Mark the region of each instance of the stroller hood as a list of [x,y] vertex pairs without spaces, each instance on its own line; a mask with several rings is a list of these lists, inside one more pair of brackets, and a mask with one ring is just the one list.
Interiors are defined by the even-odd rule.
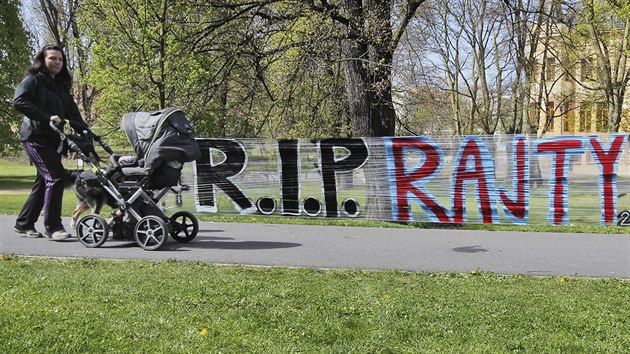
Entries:
[[177,108],[171,107],[162,110],[150,112],[134,112],[126,114],[122,119],[121,127],[126,134],[137,156],[144,159],[144,166],[150,173],[165,162],[178,161],[182,163],[197,160],[201,155],[200,150],[195,138],[194,130],[183,112]]

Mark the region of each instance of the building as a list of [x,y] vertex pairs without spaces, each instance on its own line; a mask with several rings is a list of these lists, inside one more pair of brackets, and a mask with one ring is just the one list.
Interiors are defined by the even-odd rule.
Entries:
[[[536,63],[532,81],[529,118],[532,126],[538,126],[537,135],[588,134],[599,132],[609,132],[609,108],[605,93],[601,88],[605,81],[600,79],[601,75],[597,75],[598,66],[602,66],[590,40],[576,41],[571,35],[571,28],[565,24],[555,22],[551,27],[550,35],[541,35],[536,56]],[[630,89],[623,100],[622,115],[618,131],[630,132]],[[608,44],[611,56],[619,55],[619,38]],[[626,62],[625,66],[618,67],[625,72],[630,71],[630,53],[623,53],[621,63]],[[535,124],[538,118],[539,124]]]

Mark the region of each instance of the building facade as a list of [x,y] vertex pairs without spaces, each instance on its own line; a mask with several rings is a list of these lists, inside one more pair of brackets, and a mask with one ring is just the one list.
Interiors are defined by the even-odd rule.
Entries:
[[[551,36],[542,36],[537,50],[535,69],[532,76],[531,96],[529,110],[530,125],[536,129],[537,135],[589,134],[601,132],[609,132],[613,130],[609,123],[609,104],[603,87],[608,84],[602,75],[607,67],[598,58],[593,47],[593,42],[585,39],[578,43],[570,34],[570,29],[565,24],[554,24]],[[618,131],[626,132],[630,131],[630,92],[623,98],[622,115]],[[622,53],[620,61],[610,60],[619,66],[611,70],[628,75],[630,65],[627,61],[628,53]],[[611,57],[619,54],[614,52],[615,43],[611,43]],[[624,80],[619,80],[616,84],[620,84]]]

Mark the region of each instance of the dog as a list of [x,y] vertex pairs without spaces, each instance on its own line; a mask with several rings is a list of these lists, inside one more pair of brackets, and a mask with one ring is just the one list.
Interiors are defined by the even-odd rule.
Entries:
[[[66,169],[65,178],[65,187],[68,188],[74,186],[77,202],[76,206],[73,212],[71,222],[71,229],[75,230],[77,222],[82,213],[90,209],[95,214],[100,214],[103,207],[108,202],[107,198],[107,194],[94,173],[88,170],[70,170]],[[76,148],[78,147],[85,156],[97,164],[103,161],[95,150],[93,135],[84,132],[83,134],[70,134],[66,136],[68,138],[65,145],[66,153],[70,152],[74,155],[78,154],[78,150],[69,148],[70,141],[74,143]]]
[[93,214],[99,214],[105,205],[115,207],[114,203],[109,200],[107,192],[99,182],[96,175],[92,172],[88,170],[66,170],[65,184],[67,188],[74,187],[77,203],[72,215],[71,222],[71,229],[75,230],[77,222],[81,215],[90,208]]
[[[81,215],[86,211],[91,209],[93,214],[99,214],[104,206],[107,205],[114,209],[118,208],[117,202],[114,197],[109,194],[100,183],[96,174],[89,170],[75,170],[65,169],[65,187],[68,188],[74,187],[77,202],[71,218],[71,229],[76,230],[77,223]],[[136,166],[137,160],[132,156],[124,155],[117,160],[123,166]],[[169,175],[165,172],[161,172],[157,175]],[[146,210],[144,212],[151,212]]]

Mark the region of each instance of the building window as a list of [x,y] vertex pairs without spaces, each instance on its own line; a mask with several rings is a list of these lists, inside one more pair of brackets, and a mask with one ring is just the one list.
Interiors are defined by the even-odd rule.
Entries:
[[532,102],[529,106],[529,115],[528,113],[529,119],[530,127],[536,127],[537,113],[537,109],[538,111],[537,105],[533,103]]
[[573,100],[568,101],[564,106],[562,117],[563,125],[563,131],[566,132],[574,132],[575,128],[575,116],[574,107],[575,105]]
[[546,124],[548,124],[547,132],[548,131],[553,131],[554,129],[554,121],[555,105],[554,101],[549,101],[547,102],[546,113]]
[[580,111],[579,130],[581,132],[589,132],[591,129],[591,117],[592,113],[590,104],[584,104],[580,107]]
[[546,63],[546,68],[545,72],[546,80],[549,81],[555,80],[556,65],[556,61],[555,58],[547,58]]
[[607,123],[608,112],[607,107],[605,103],[598,103],[597,105],[596,116],[596,131],[599,132],[604,132],[608,130]]

